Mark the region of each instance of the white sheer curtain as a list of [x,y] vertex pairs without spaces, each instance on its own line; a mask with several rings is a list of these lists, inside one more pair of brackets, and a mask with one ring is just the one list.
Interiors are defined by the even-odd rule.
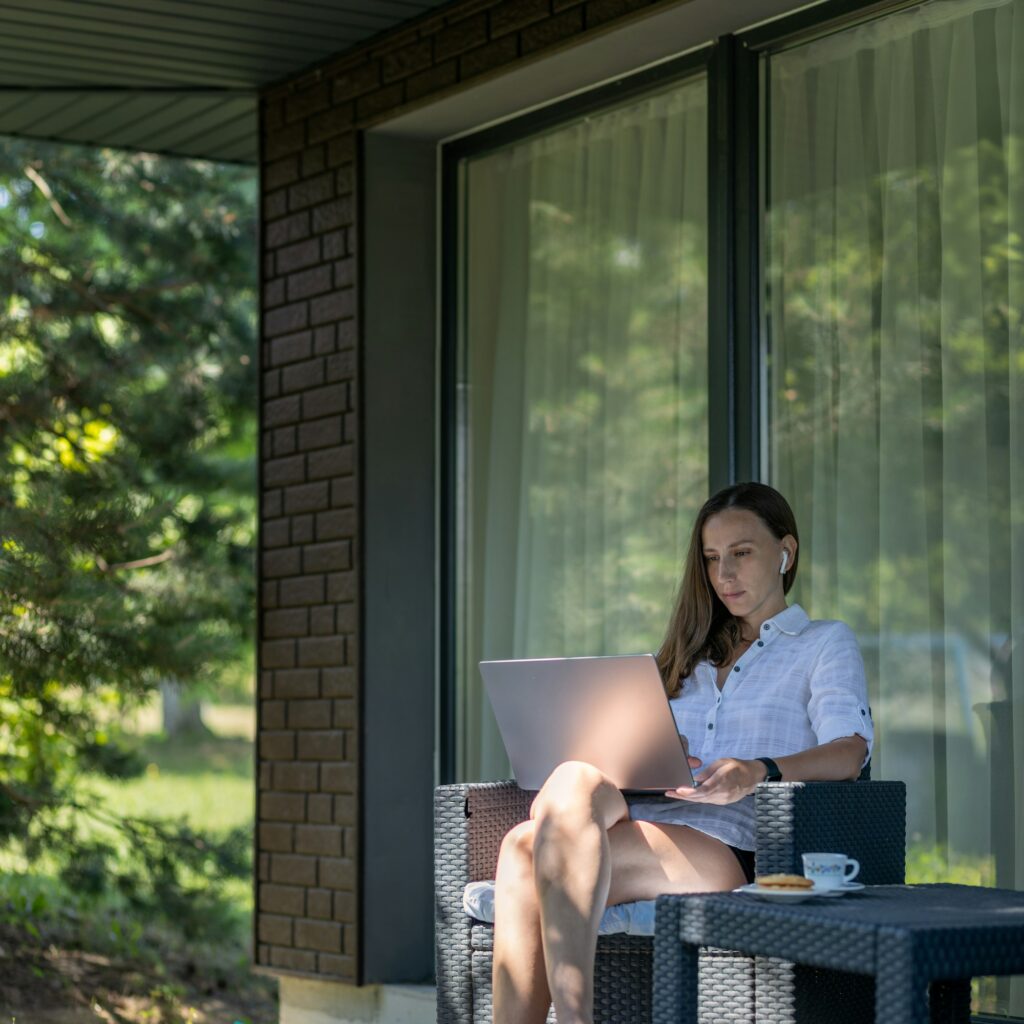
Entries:
[[[857,630],[865,651],[879,738],[873,770],[908,782],[910,878],[1024,887],[1024,180],[1024,3],[934,2],[782,52],[768,59],[766,198],[772,480],[791,498],[804,536],[801,578],[795,597],[815,616],[844,618]],[[1024,1014],[1024,986],[1019,980],[982,987],[983,1009]]]
[[706,85],[701,77],[470,161],[463,170],[464,192],[461,397],[459,438],[458,761],[462,778],[508,777],[508,765],[481,686],[477,664],[481,658],[599,654],[652,650],[659,644],[680,570],[688,526],[707,491],[706,370]]

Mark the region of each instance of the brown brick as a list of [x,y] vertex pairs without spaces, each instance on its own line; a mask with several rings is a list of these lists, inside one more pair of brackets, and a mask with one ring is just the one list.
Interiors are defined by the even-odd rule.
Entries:
[[[278,457],[294,453],[296,449],[297,432],[295,426],[285,426],[287,427],[278,428],[273,431],[273,456]],[[277,371],[279,375],[281,371]]]
[[260,913],[258,919],[258,936],[260,941],[280,945],[290,945],[292,941],[292,918],[264,913]]
[[350,257],[335,262],[333,266],[333,274],[334,286],[340,289],[354,286],[356,274],[356,262],[355,258]]
[[301,155],[301,173],[304,178],[311,177],[326,169],[326,148],[322,145],[314,145],[311,137],[310,125],[307,125],[307,147]]
[[328,232],[352,223],[354,216],[352,196],[346,195],[324,203],[314,208],[312,212],[312,224],[314,235]]
[[259,734],[259,755],[262,759],[272,761],[293,760],[295,756],[295,738],[292,732],[266,729]]
[[309,793],[315,791],[318,787],[318,769],[316,765],[291,761],[286,763],[274,763],[273,768],[273,778],[274,788],[283,792],[298,793]]
[[259,728],[265,730],[285,729],[285,703],[280,700],[262,700],[259,704]]
[[381,61],[381,74],[383,82],[391,82],[408,76],[431,66],[433,59],[433,40],[428,38],[416,41],[394,50],[383,57]]
[[298,396],[287,396],[264,403],[263,412],[263,426],[270,428],[296,422],[300,416],[300,402]]
[[342,929],[339,924],[332,922],[317,921],[306,919],[295,920],[295,945],[302,948],[321,950],[327,952],[342,952]]
[[461,79],[467,79],[505,65],[516,59],[518,55],[518,40],[513,33],[476,49],[470,51],[459,58]]
[[329,167],[336,168],[342,164],[355,160],[355,140],[354,133],[349,132],[330,140],[327,145],[327,162]]
[[296,830],[296,852],[330,857],[341,856],[342,850],[342,839],[343,833],[340,827],[332,825],[297,825]]
[[305,478],[305,464],[306,458],[303,454],[284,458],[270,459],[264,462],[263,469],[263,477],[264,485],[274,487],[303,482]]
[[269,790],[273,788],[272,783],[272,764],[267,762],[260,762],[258,769],[258,786],[260,790]]
[[[338,730],[321,730],[302,731],[297,734],[296,757],[302,761],[342,761],[345,757],[345,732]],[[329,724],[329,717],[325,722],[320,724]]]
[[263,197],[262,204],[263,218],[265,223],[286,215],[288,211],[287,189],[280,189],[275,192],[266,193]]
[[317,236],[292,245],[283,247],[277,251],[277,261],[276,268],[278,274],[286,274],[318,264],[321,258],[320,249],[321,240]]
[[316,517],[316,532],[317,540],[321,541],[332,540],[337,538],[354,536],[357,529],[356,514],[354,509],[343,509],[318,513]]
[[650,5],[653,0],[591,0],[586,5],[586,24],[589,28],[625,15]]
[[302,211],[274,221],[266,226],[264,234],[264,244],[267,249],[276,249],[307,238],[310,233],[310,215],[308,211]]
[[[256,958],[259,965],[269,966],[271,962],[271,946],[263,944],[258,944]],[[323,954],[321,955],[325,956],[328,954]]]
[[321,675],[321,691],[324,697],[349,697],[355,695],[357,686],[356,670],[352,667],[346,666],[338,666],[331,668],[323,668]]
[[264,131],[271,132],[284,126],[284,102],[268,95],[260,99],[260,115]]
[[286,608],[265,612],[263,618],[263,636],[269,639],[305,636],[309,631],[309,618],[307,608]]
[[278,128],[271,132],[266,133],[264,139],[264,159],[270,163],[302,149],[305,142],[304,124],[300,122],[288,127]]
[[336,169],[336,188],[338,195],[343,195],[352,192],[355,186],[355,172],[353,163],[346,163]]
[[[265,884],[260,887],[259,894],[259,910],[273,914],[288,915],[294,917],[303,917],[306,912],[306,890],[302,888],[269,884]],[[320,892],[330,892],[326,890],[316,890]]]
[[354,861],[347,859],[321,858],[319,864],[319,871],[320,885],[331,889],[354,890],[355,886],[355,868]]
[[263,168],[262,187],[267,191],[278,190],[298,180],[299,176],[299,164],[297,156],[289,156],[282,159],[266,163]]
[[345,256],[347,251],[346,244],[346,234],[344,229],[339,229],[320,236],[320,241],[322,246],[323,258],[331,260]]
[[259,674],[260,696],[263,699],[269,699],[273,697],[273,683],[275,672],[271,670],[261,670]]
[[260,534],[261,544],[264,549],[286,546],[289,542],[290,530],[290,520],[285,518],[264,522],[261,526]]
[[270,347],[270,361],[272,365],[279,366],[283,364],[309,358],[312,353],[312,333],[307,330],[277,338],[272,341]]
[[301,551],[297,548],[287,548],[264,552],[262,556],[263,575],[269,578],[299,574],[301,561]]
[[353,316],[355,312],[356,293],[354,288],[342,288],[312,299],[309,304],[309,312],[310,324],[314,326],[328,322]]
[[[278,671],[275,676],[274,693],[275,697],[288,700],[297,699],[307,699],[319,696],[319,682],[317,670],[308,668],[290,668],[286,670]],[[287,643],[293,644],[292,640]]]
[[288,706],[288,729],[322,729],[331,725],[331,702],[325,698],[318,700],[292,700]]
[[293,543],[302,544],[308,543],[314,541],[314,518],[312,514],[295,515],[291,520],[292,526],[291,534]]
[[269,881],[271,872],[271,854],[267,853],[260,853],[259,858],[258,873],[259,881]]
[[309,319],[309,311],[305,303],[301,302],[279,307],[267,312],[263,318],[263,332],[265,337],[270,338],[279,335],[296,332],[307,326]]
[[524,30],[521,36],[521,49],[524,54],[550,46],[579,34],[583,29],[583,9],[576,6],[555,17],[549,18]]
[[439,63],[475,47],[483,45],[487,40],[487,27],[486,14],[482,12],[463,19],[439,31],[435,38],[435,60]]
[[337,977],[347,981],[355,981],[355,961],[353,957],[323,953],[319,953],[317,958],[318,962],[318,974],[327,977]]
[[[332,448],[311,452],[308,457],[308,475],[311,480],[317,480],[350,475],[354,469],[354,445],[348,444]],[[337,505],[333,498],[333,484],[332,486],[332,499],[328,505]],[[343,504],[350,505],[354,502],[351,500]]]
[[279,597],[280,604],[286,607],[319,604],[325,600],[325,577],[320,575],[297,577],[281,581]]
[[[289,824],[266,823],[261,822],[258,827],[258,845],[260,850],[266,852],[283,852],[288,853],[293,852],[293,826]],[[348,824],[348,822],[337,822],[341,824]],[[269,907],[264,909],[274,909]]]
[[325,381],[325,362],[322,357],[287,366],[282,372],[282,390],[286,393],[292,393],[323,385]]
[[323,203],[333,198],[334,190],[334,176],[332,172],[326,171],[316,176],[303,180],[289,187],[288,192],[288,202],[289,210],[293,212]]
[[332,917],[332,891],[323,889],[313,889],[308,891],[307,898],[307,908],[305,913],[309,918],[318,919],[328,919]]
[[357,628],[357,615],[355,603],[344,603],[337,606],[335,618],[337,631],[343,633],[354,633]]
[[298,641],[298,662],[301,667],[328,667],[345,664],[345,639],[338,637],[330,638],[316,637],[302,639]]
[[348,406],[348,386],[344,383],[336,383],[308,391],[302,397],[302,410],[304,419],[309,420],[323,417],[345,411]]
[[326,483],[319,482],[293,486],[285,489],[285,513],[291,515],[307,512],[314,512],[326,509],[329,505],[329,491]]
[[310,635],[315,636],[331,635],[335,632],[334,609],[333,605],[327,605],[310,609]]
[[295,662],[295,642],[291,640],[261,641],[261,667],[265,669],[284,669],[291,668]]
[[336,339],[338,331],[340,325],[336,323],[330,323],[317,326],[314,332],[314,351],[319,355],[328,355],[334,352],[336,348]]
[[331,382],[349,379],[355,375],[355,354],[351,349],[329,356],[326,360],[326,369],[327,377]]
[[320,785],[321,791],[335,793],[339,792],[355,794],[357,785],[357,773],[356,766],[351,763],[328,763],[321,766],[320,779]]
[[358,121],[363,122],[370,120],[384,113],[389,112],[401,106],[404,98],[404,85],[400,80],[380,89],[373,93],[360,97],[356,104],[356,116]]
[[280,392],[280,375],[279,371],[273,371],[264,374],[263,399],[271,399],[277,396]]
[[406,101],[412,101],[455,85],[458,79],[458,68],[457,61],[453,58],[447,62],[412,76],[405,81]]
[[328,572],[336,570],[346,570],[351,568],[351,541],[343,540],[306,546],[303,550],[303,570],[307,573]]
[[[355,600],[357,583],[354,571],[343,572],[331,574],[326,577],[326,599],[331,602]],[[282,603],[284,590],[284,581],[282,581]]]
[[336,921],[347,923],[355,922],[356,918],[356,902],[354,893],[342,891],[337,891],[333,893],[333,916]]
[[355,702],[350,699],[333,700],[332,716],[334,728],[352,728],[356,726]]
[[348,102],[336,105],[331,109],[312,118],[308,124],[308,138],[310,143],[318,143],[335,137],[352,130],[355,111],[353,103]]
[[294,301],[325,293],[331,290],[334,286],[334,279],[331,265],[322,265],[290,275],[287,280],[287,295],[288,301]]
[[343,421],[343,433],[346,441],[355,441],[358,436],[358,419],[355,413],[351,412],[344,416]]
[[338,104],[370,91],[377,87],[380,81],[380,71],[379,62],[374,61],[353,68],[335,78],[333,82],[332,97],[334,103]]
[[274,946],[271,950],[271,967],[303,973],[314,974],[317,970],[317,954],[310,951],[291,949]]
[[521,29],[530,24],[550,17],[550,0],[506,0],[489,10],[490,36],[494,38]]
[[337,325],[337,348],[341,350],[355,347],[358,339],[358,331],[356,323],[352,320],[342,322]]
[[315,793],[307,795],[307,819],[310,823],[325,824],[332,822],[333,818],[332,810],[332,798],[330,794]]
[[336,416],[300,424],[298,435],[298,442],[301,450],[308,451],[340,444],[342,436],[342,421],[340,417]]
[[[315,857],[293,854],[272,854],[271,858],[270,875],[271,881],[288,884],[307,886],[317,885],[317,861]],[[344,888],[340,886],[331,886],[324,882],[329,888]]]
[[264,581],[261,586],[261,599],[260,606],[263,608],[276,608],[278,605],[278,586],[276,581]]
[[350,477],[331,481],[331,508],[339,508],[352,506],[355,502],[356,492],[355,480]]
[[334,804],[333,807],[333,819],[335,824],[352,826],[356,824],[356,802],[354,796],[345,794],[338,794],[333,797]]
[[285,104],[285,118],[287,122],[292,122],[306,118],[315,113],[326,108],[330,102],[330,86],[328,81],[307,86],[286,99]]
[[344,925],[344,939],[343,950],[346,954],[354,956],[358,951],[357,935],[358,933],[357,925],[353,924]]
[[259,801],[260,819],[266,821],[301,822],[305,820],[305,797],[300,793],[290,793],[268,792],[262,794]]

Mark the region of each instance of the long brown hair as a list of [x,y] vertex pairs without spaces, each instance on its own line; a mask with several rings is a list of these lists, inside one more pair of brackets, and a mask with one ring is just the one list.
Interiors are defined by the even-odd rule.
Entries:
[[[755,513],[775,537],[781,540],[788,534],[799,542],[795,517],[787,501],[778,491],[764,484],[749,482],[730,486],[713,495],[701,508],[693,527],[682,578],[664,641],[657,656],[657,662],[670,697],[678,696],[684,678],[689,676],[699,662],[706,659],[716,666],[730,663],[741,640],[740,623],[728,610],[711,586],[703,553],[703,528],[709,518],[727,509],[743,509]],[[783,593],[788,593],[795,579],[799,558],[799,546],[783,577]]]

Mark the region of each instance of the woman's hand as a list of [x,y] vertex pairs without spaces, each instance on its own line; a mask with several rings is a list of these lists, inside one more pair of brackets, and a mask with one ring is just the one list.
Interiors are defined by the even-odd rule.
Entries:
[[[696,788],[684,787],[667,791],[665,796],[696,803],[726,804],[735,802],[752,793],[764,778],[767,770],[762,762],[755,760],[743,760],[735,758],[722,758],[714,761],[694,779],[700,783]],[[689,758],[691,767],[700,766],[700,761],[695,758]]]

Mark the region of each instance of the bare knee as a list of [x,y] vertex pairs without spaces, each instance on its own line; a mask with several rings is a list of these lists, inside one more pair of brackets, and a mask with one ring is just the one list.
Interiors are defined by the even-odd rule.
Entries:
[[533,849],[535,833],[535,822],[531,820],[520,823],[509,830],[504,837],[499,850],[498,865],[499,873],[524,871],[528,873],[532,872]]
[[559,764],[551,774],[538,794],[531,809],[531,817],[544,827],[554,822],[564,822],[569,825],[602,818],[602,804],[610,801],[612,794],[619,796],[618,792],[598,769],[588,763],[577,761],[569,761]]

